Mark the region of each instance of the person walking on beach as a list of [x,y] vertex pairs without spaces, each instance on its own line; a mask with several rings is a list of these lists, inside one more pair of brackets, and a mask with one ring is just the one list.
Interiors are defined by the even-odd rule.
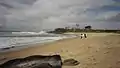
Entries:
[[81,34],[80,38],[81,36],[81,40],[84,36],[84,34]]
[[84,34],[84,38],[87,38],[87,34]]
[[81,39],[83,38],[87,38],[87,34],[82,34],[80,35]]

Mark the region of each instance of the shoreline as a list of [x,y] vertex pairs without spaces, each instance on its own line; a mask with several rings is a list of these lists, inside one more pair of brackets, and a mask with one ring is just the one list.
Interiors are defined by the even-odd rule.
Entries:
[[[26,48],[31,47],[37,44],[42,45],[46,44],[44,43],[49,43],[54,42],[60,40],[69,38],[73,38],[77,36],[73,35],[66,34],[68,35],[61,34],[61,35],[54,37],[50,36],[50,38],[49,36],[47,40],[47,38],[44,40],[45,37],[43,37],[43,40],[33,41],[35,42],[30,42],[26,43],[28,42],[24,43],[17,43],[13,44],[9,43],[12,44],[10,46],[6,46],[5,48],[5,46],[0,48],[0,53],[5,52],[12,51],[16,51],[18,48],[18,50]],[[18,36],[18,40],[19,42],[19,38]],[[15,38],[16,38],[16,37],[15,36]],[[25,36],[25,38],[26,38],[26,37]],[[13,39],[14,41],[14,38]],[[32,38],[31,37],[31,39],[32,39]],[[30,40],[30,39],[29,38],[29,40]],[[5,44],[4,43],[4,45],[5,45]]]
[[[40,49],[45,48],[50,46],[51,47],[51,45],[56,44],[56,43],[64,42],[64,41],[70,41],[70,40],[73,40],[76,39],[76,37],[73,37],[73,38],[65,38],[65,39],[56,40],[57,41],[47,42],[47,43],[43,43],[41,44],[41,43],[38,43],[33,45],[30,45],[27,47],[26,46],[23,48],[20,49],[19,48],[16,48],[16,50],[13,50],[13,51],[2,52],[0,53],[0,64],[4,63],[5,62],[11,59],[15,59],[15,58],[21,58],[21,57],[23,58],[28,56],[31,56],[31,54],[25,55],[26,54],[22,55],[22,54],[19,54],[21,52],[23,53],[24,52],[28,51],[29,52],[29,49],[31,51],[32,48],[33,50],[37,48],[40,48]],[[38,55],[51,55],[51,54],[55,54],[55,52],[46,52],[46,53],[42,53]],[[12,57],[13,55],[10,54],[14,54],[15,55],[15,54],[18,54],[16,56]],[[19,55],[21,55],[20,57]],[[42,52],[44,52],[42,51]],[[26,53],[27,54],[27,53]],[[34,54],[33,54],[34,55]],[[35,54],[36,55],[36,54]],[[10,55],[10,56],[9,55]],[[9,56],[9,57],[8,57]]]
[[[71,39],[69,38],[71,37],[67,38],[63,38],[58,40],[48,40],[44,42],[39,42],[31,44],[24,45],[18,46],[13,46],[4,48],[0,48],[0,52],[1,50],[0,54],[8,52],[12,52],[17,51],[24,49],[38,46],[42,46],[56,42],[63,40]],[[70,38],[74,38],[76,37],[72,37]]]

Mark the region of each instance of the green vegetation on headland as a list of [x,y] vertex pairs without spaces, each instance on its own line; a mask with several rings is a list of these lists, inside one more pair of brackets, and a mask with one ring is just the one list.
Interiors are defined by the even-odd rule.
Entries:
[[66,28],[68,27],[62,28],[57,28],[53,31],[48,32],[51,33],[55,33],[60,34],[68,32],[87,32],[100,33],[120,33],[120,30],[113,30],[115,29],[112,30],[108,29],[110,30],[106,29],[92,29],[92,27],[90,26],[85,26],[85,28],[84,29],[76,28]]

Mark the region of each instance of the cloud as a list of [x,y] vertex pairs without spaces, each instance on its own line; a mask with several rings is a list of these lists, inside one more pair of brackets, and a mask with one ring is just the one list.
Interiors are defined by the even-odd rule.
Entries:
[[115,16],[111,16],[110,18],[106,19],[106,21],[113,22],[120,22],[120,13]]
[[[5,0],[5,2],[1,2],[6,4],[1,6],[11,5],[9,6],[13,7],[4,11],[7,11],[7,14],[3,15],[5,17],[6,21],[6,29],[12,29],[24,31],[38,31],[42,29],[53,29],[57,27],[63,27],[67,25],[67,24],[74,23],[88,23],[88,24],[92,22],[104,21],[109,18],[113,16],[114,16],[119,13],[118,7],[117,6],[116,10],[112,9],[109,8],[114,6],[112,5],[117,1],[109,0]],[[1,13],[1,9],[0,11]]]

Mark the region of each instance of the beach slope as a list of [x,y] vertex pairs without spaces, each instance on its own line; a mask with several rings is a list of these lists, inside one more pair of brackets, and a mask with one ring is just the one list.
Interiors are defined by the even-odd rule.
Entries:
[[18,51],[2,53],[0,55],[1,63],[11,59],[29,56],[32,55],[47,55],[60,54],[62,56],[62,60],[69,59],[69,58],[73,58],[80,62],[80,64],[79,65],[72,67],[74,66],[63,66],[63,68],[120,68],[120,52],[119,54],[120,50],[120,36],[119,34],[107,33],[90,33],[89,35],[88,33],[88,38],[84,39],[80,39],[80,37],[67,39],[58,41],[52,43],[46,44],[43,46],[39,46],[39,44],[36,44],[37,46],[24,49]]

